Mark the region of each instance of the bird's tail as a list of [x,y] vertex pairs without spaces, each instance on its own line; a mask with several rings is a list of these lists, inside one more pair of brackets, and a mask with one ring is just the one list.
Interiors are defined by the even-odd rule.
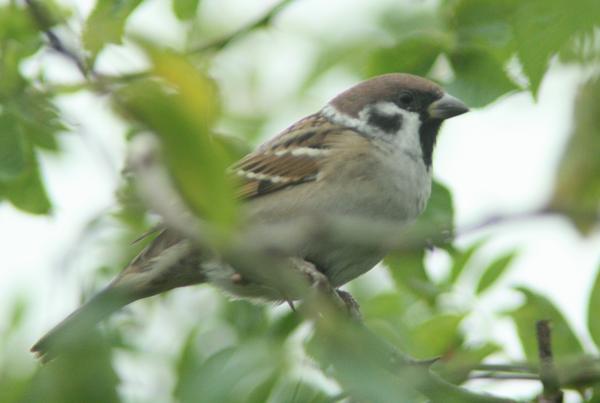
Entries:
[[165,230],[138,255],[127,268],[122,271],[107,287],[53,328],[36,343],[31,349],[43,362],[47,362],[62,352],[72,350],[80,338],[85,338],[98,322],[124,306],[136,300],[148,297],[179,287],[202,283],[206,280],[204,273],[199,269],[201,258],[200,254],[192,248],[189,243],[181,242],[177,236]]
[[43,362],[47,362],[53,359],[57,355],[70,349],[77,343],[80,338],[85,338],[88,333],[99,322],[124,306],[138,298],[136,298],[121,291],[121,289],[110,285],[97,294],[90,300],[72,313],[48,332],[32,346],[31,351]]

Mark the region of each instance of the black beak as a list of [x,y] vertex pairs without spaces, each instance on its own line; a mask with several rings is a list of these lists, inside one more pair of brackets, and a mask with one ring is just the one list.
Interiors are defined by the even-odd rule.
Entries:
[[434,102],[429,106],[428,111],[430,118],[442,120],[446,119],[463,114],[469,111],[469,109],[463,102],[456,98],[446,93],[442,98]]

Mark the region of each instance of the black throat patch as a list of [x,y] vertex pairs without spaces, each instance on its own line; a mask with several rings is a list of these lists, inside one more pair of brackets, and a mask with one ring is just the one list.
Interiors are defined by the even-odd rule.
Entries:
[[423,122],[420,127],[419,132],[420,143],[422,152],[423,161],[428,169],[431,167],[432,161],[432,157],[433,151],[438,133],[442,122],[441,120],[434,120],[425,118]]

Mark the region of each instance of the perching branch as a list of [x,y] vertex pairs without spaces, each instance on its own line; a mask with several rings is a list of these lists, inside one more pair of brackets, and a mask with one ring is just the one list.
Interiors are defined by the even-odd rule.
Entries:
[[536,323],[536,329],[540,367],[539,371],[540,377],[543,387],[543,391],[539,398],[539,403],[563,403],[563,394],[560,388],[560,383],[554,363],[551,342],[551,333],[550,322],[547,320],[541,320]]

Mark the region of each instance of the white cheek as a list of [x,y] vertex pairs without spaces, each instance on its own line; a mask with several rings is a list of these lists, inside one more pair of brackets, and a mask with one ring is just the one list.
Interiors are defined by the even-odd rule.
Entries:
[[403,117],[403,123],[400,129],[393,137],[393,142],[401,149],[409,151],[421,151],[419,132],[421,121],[418,113],[401,110],[400,112]]

